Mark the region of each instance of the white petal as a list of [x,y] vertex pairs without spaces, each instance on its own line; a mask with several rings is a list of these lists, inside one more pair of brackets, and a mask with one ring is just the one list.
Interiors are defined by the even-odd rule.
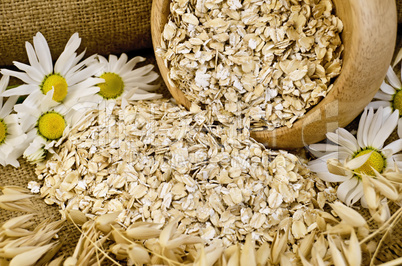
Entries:
[[68,80],[76,71],[79,71],[85,67],[86,63],[86,62],[90,62],[94,61],[95,56],[92,56],[79,63],[79,62],[83,57],[85,53],[85,51],[78,55],[77,57],[75,53],[74,52],[74,56],[72,56],[70,60],[66,61],[64,66],[63,68],[63,72],[60,73]]
[[358,182],[358,183],[353,191],[347,196],[346,200],[346,204],[348,205],[352,205],[356,203],[357,201],[361,199],[364,194],[363,186],[362,186],[361,182]]
[[137,82],[138,84],[137,86],[141,88],[141,84],[144,84],[152,82],[158,79],[159,77],[159,76],[156,72],[152,71],[152,72],[148,74],[145,76],[133,76],[124,81],[128,82],[126,83],[133,82]]
[[[146,93],[154,91],[160,88],[161,83],[155,84],[149,84],[141,83],[140,86],[141,90],[145,91]],[[128,88],[126,89],[136,88],[137,90],[138,86],[138,83],[136,82],[132,82],[130,83],[126,83],[126,84]]]
[[357,157],[347,162],[345,165],[348,168],[354,170],[362,166],[368,160],[372,153],[372,152],[365,154]]
[[148,100],[159,99],[163,97],[161,94],[154,93],[140,94],[142,93],[137,94],[137,93],[128,99],[131,101],[144,100]]
[[18,138],[20,136],[25,135],[23,131],[21,126],[18,124],[11,124],[13,125],[8,124],[7,126],[9,126],[8,129],[8,133],[11,134],[7,137],[11,139]]
[[18,127],[19,123],[19,119],[18,114],[14,113],[12,113],[8,115],[3,118],[4,120],[7,124],[8,129],[10,129],[10,130],[15,127]]
[[124,97],[122,97],[121,102],[121,107],[124,111],[125,109],[128,105],[128,102],[126,98]]
[[150,64],[145,66],[144,66],[122,74],[122,77],[129,79],[131,77],[139,77],[144,76],[149,74],[147,73],[153,73],[152,69],[154,69],[154,65]]
[[353,153],[342,151],[338,152],[334,152],[326,154],[320,157],[315,160],[309,162],[309,164],[313,164],[317,162],[325,162],[330,159],[337,159],[340,161],[341,161],[351,156]]
[[385,151],[387,150],[391,151],[390,154],[391,155],[392,155],[401,151],[402,149],[402,139],[397,139],[399,140],[394,141],[386,146],[381,150]]
[[45,77],[41,71],[33,67],[22,63],[16,62],[14,62],[14,65],[21,70],[27,73],[28,76],[38,83],[41,83]]
[[309,163],[308,166],[309,170],[313,172],[328,172],[327,164],[326,161],[317,160],[316,159],[314,163]]
[[24,151],[24,154],[25,156],[30,155],[36,152],[46,144],[46,141],[40,136],[36,136],[34,140],[30,143],[29,147]]
[[30,116],[39,117],[40,113],[40,112],[39,108],[32,106],[30,106],[24,103],[20,104],[16,104],[14,108],[17,113],[17,114],[22,113],[29,114]]
[[[93,55],[92,55],[88,57],[84,60],[82,62],[84,66],[88,66],[87,67],[92,65],[93,64],[99,65],[97,64],[99,64],[99,60],[97,59],[97,55],[95,54]],[[84,54],[84,52],[82,53],[77,56],[77,61],[78,59],[77,63],[83,58]]]
[[16,114],[12,114],[10,115],[9,115],[4,118],[4,122],[7,124],[14,124],[18,122],[18,118]]
[[350,132],[343,128],[338,128],[336,131],[337,133],[345,139],[347,140],[354,145],[354,149],[357,150],[360,148],[358,144],[356,139]]
[[390,95],[394,95],[396,91],[394,87],[391,86],[384,81],[383,81],[380,88],[382,92],[383,92]]
[[[98,82],[92,80],[95,78],[90,78],[80,83],[75,85],[70,88],[68,96],[65,98],[68,99],[73,98],[77,100],[77,99],[89,96],[92,96],[99,92],[100,88],[96,86],[93,86],[99,84]],[[103,81],[105,81],[102,79],[98,79]],[[65,104],[66,100],[64,100]],[[94,83],[96,84],[91,84]]]
[[74,33],[70,38],[66,45],[64,50],[63,51],[56,62],[55,65],[54,69],[56,73],[65,73],[67,72],[69,67],[67,68],[63,68],[67,65],[64,64],[72,57],[75,57],[75,52],[79,47],[81,42],[81,38],[78,37],[78,33]]
[[308,146],[308,148],[316,151],[329,152],[334,152],[339,151],[340,147],[339,145],[327,144],[321,143],[317,143],[319,144],[312,144]]
[[21,72],[14,71],[6,69],[2,69],[1,72],[3,75],[7,75],[15,77],[19,79],[28,84],[36,84],[36,82],[30,77],[25,73]]
[[43,114],[44,113],[50,110],[51,108],[56,106],[60,104],[59,103],[53,100],[54,89],[52,88],[51,90],[47,92],[47,93],[43,98],[40,104],[40,110]]
[[19,86],[5,91],[1,96],[7,97],[12,96],[17,96],[26,95],[31,93],[33,88],[32,87],[31,85],[21,85]]
[[60,57],[58,61],[59,63],[57,71],[55,70],[56,73],[60,73],[59,74],[67,79],[67,74],[73,67],[76,59],[75,55],[73,55],[67,58],[66,57],[65,61],[61,61],[65,59],[63,59],[63,57],[60,62]]
[[393,112],[394,111],[392,107],[390,106],[386,106],[388,107],[383,107],[383,125],[384,123],[384,122]]
[[[97,60],[98,58],[99,63],[105,67],[108,65],[108,60],[104,57],[100,55],[96,55]],[[107,71],[105,68],[104,71]]]
[[[394,61],[392,65],[394,67],[401,61],[402,57],[402,49],[399,49],[399,50],[396,56],[395,57]],[[401,74],[402,76],[402,73]]]
[[[130,92],[134,95],[134,93],[137,94],[149,94],[150,92],[150,91],[154,90],[159,87],[159,84],[154,85],[144,84],[140,84],[140,87],[136,85],[130,88],[134,92]],[[149,92],[148,90],[149,88]]]
[[372,143],[368,143],[373,147],[379,149],[383,147],[385,141],[390,135],[393,131],[397,125],[399,117],[399,112],[400,111],[396,110],[391,115],[383,124],[383,125],[378,132],[375,137]]
[[361,116],[358,127],[357,134],[357,141],[360,147],[364,147],[366,146],[364,142],[363,133],[364,135],[364,129],[367,118],[368,112],[368,108],[365,108]]
[[339,199],[347,205],[351,205],[349,204],[351,203],[346,201],[349,199],[348,195],[350,195],[355,190],[358,183],[358,180],[355,178],[353,177],[339,185],[338,189],[337,190],[337,195]]
[[89,78],[87,77],[82,81],[70,87],[71,91],[81,91],[82,95],[82,96],[89,95],[83,91],[90,87],[96,86],[98,84],[103,83],[106,81],[102,78]]
[[126,54],[124,53],[122,53],[114,66],[111,71],[111,72],[116,73],[120,73],[120,71],[122,68],[127,62],[128,58]]
[[[0,95],[6,90],[9,83],[9,76],[7,75],[3,75],[1,79],[0,80]],[[0,105],[1,107],[2,105],[2,100]]]
[[116,104],[116,101],[113,99],[107,101],[106,109],[105,112],[106,110],[106,115],[109,117],[112,113]]
[[[337,153],[342,154],[341,153],[353,154],[347,151],[347,149],[343,147],[338,145],[328,144],[311,144],[310,146],[306,147],[309,152],[314,156],[317,158],[324,159],[324,156],[328,156],[330,154]],[[331,156],[327,158],[335,158],[340,160],[340,157],[344,157],[342,159],[346,158],[347,156],[346,157],[342,156],[336,155],[335,157]],[[325,150],[328,149],[327,151]]]
[[389,66],[386,76],[389,82],[394,88],[399,89],[402,87],[402,85],[400,81],[397,76],[393,70],[391,66]]
[[[364,121],[364,122],[361,135],[363,145],[359,145],[362,147],[366,147],[370,145],[368,142],[368,134],[370,126],[374,116],[374,110],[371,108],[370,108]],[[359,124],[363,122],[363,115],[362,118],[360,120]]]
[[108,72],[114,72],[113,70],[118,59],[116,55],[110,54],[109,57],[108,62],[109,60],[108,68]]
[[[392,157],[394,156],[391,156],[387,158],[386,161],[386,169],[390,169],[394,170],[396,166],[397,167],[398,167],[398,163],[396,163],[394,158]],[[392,152],[390,151],[389,151],[390,153]]]
[[4,143],[0,146],[1,150],[1,152],[5,155],[3,156],[8,157],[13,151],[14,150],[13,141],[5,143]]
[[374,102],[370,102],[367,106],[367,108],[379,109],[377,108],[381,107],[391,107],[391,102],[387,101],[372,101]]
[[25,43],[29,62],[32,67],[41,73],[42,73],[43,77],[47,75],[45,74],[50,74],[45,72],[43,68],[38,61],[35,51],[32,45],[28,42]]
[[137,56],[128,61],[126,65],[121,68],[120,73],[125,73],[130,71],[134,68],[137,63],[142,62],[146,60],[147,59],[139,56]]
[[47,72],[48,74],[53,72],[53,66],[52,59],[49,47],[46,40],[43,35],[42,35],[39,31],[33,39],[34,48],[39,62],[43,68],[46,74]]
[[[24,134],[22,135],[10,137],[8,136],[6,140],[7,144],[8,144],[12,147],[12,151],[13,150],[19,145],[24,143],[27,138],[27,135]],[[22,153],[21,154],[22,156]]]
[[18,161],[16,160],[18,159],[10,158],[11,157],[7,158],[7,163],[12,166],[16,168],[19,168],[20,165]]
[[76,90],[72,92],[69,93],[69,97],[64,100],[63,103],[65,105],[69,107],[71,107],[78,103],[79,102],[81,102],[81,98],[90,96],[88,97],[94,96],[98,91],[99,93],[99,87],[89,87],[91,88],[87,88],[84,90]]
[[[77,32],[75,32],[70,38],[66,44],[66,47],[73,45],[73,46],[76,45],[77,40],[80,40],[79,33]],[[79,44],[78,45],[79,47]],[[77,48],[78,50],[78,47]]]
[[0,164],[3,166],[12,165],[13,167],[18,168],[20,166],[18,161],[16,159],[19,157],[15,158],[9,156],[11,155],[6,156],[4,153],[3,154],[0,147]]
[[399,139],[400,138],[402,138],[402,118],[399,118],[398,123],[398,127],[397,131]]
[[1,106],[0,114],[0,118],[3,118],[10,114],[13,108],[19,97],[20,96],[11,96],[13,97],[9,97],[7,101],[4,104],[2,108]]
[[324,181],[329,182],[346,182],[350,177],[345,176],[337,175],[327,172],[320,172],[316,173],[319,178]]
[[340,145],[345,148],[351,153],[353,153],[357,151],[355,143],[353,143],[346,139],[340,135],[335,133],[330,132],[326,134],[328,139],[335,143]]
[[99,109],[95,106],[97,106],[102,102],[105,100],[99,95],[97,94],[93,95],[80,98],[78,103],[75,104],[71,107],[77,110],[77,108],[87,108],[89,107]]
[[36,117],[29,115],[25,115],[27,116],[20,117],[21,125],[24,132],[28,132],[28,133],[33,130],[36,135],[36,131],[35,126],[37,121],[37,117]]
[[374,98],[377,99],[385,101],[391,101],[393,99],[393,95],[387,94],[381,91],[378,91],[375,96]]
[[68,85],[71,86],[81,82],[85,82],[85,80],[89,78],[99,71],[97,70],[101,67],[98,65],[92,65],[74,74],[67,78]]
[[374,115],[369,127],[367,134],[367,142],[369,146],[372,146],[372,144],[374,141],[375,137],[376,137],[379,130],[380,130],[383,123],[383,119],[385,120],[387,118],[383,118],[383,112],[383,108],[381,106],[376,112]]

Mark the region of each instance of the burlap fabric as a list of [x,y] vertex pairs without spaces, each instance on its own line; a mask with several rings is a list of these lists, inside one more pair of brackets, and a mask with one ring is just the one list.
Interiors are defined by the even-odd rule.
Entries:
[[[129,53],[130,56],[139,55],[147,57],[147,62],[156,65],[152,50],[135,51],[135,50],[152,47],[150,33],[150,18],[151,0],[80,0],[76,1],[66,0],[54,1],[34,0],[0,0],[0,65],[9,65],[14,61],[26,62],[27,58],[24,41],[32,42],[32,37],[37,31],[41,31],[47,39],[54,59],[60,54],[72,33],[78,32],[83,39],[81,47],[85,47],[88,55],[95,53],[106,55],[111,54]],[[29,181],[36,180],[34,166],[28,164],[21,158],[21,167],[17,169],[10,166],[6,167],[0,166],[0,185],[16,185],[25,187]],[[377,257],[377,263],[389,261],[402,256],[402,222],[398,222],[392,233],[383,245]],[[63,245],[58,255],[68,256],[72,254],[80,234],[72,224],[66,224],[58,236]],[[54,220],[60,219],[57,206],[49,206],[39,199],[35,199],[35,207],[38,214],[37,221],[42,221],[47,218]],[[15,216],[21,214],[0,209],[0,224]],[[402,0],[397,0],[398,10],[398,20],[402,23]],[[165,86],[161,86],[161,91],[165,97],[171,97]],[[357,119],[354,124],[350,125],[350,129],[357,128]],[[365,213],[365,217],[369,217],[369,213]]]
[[53,58],[62,52],[66,42],[74,32],[78,32],[82,38],[82,47],[86,47],[88,54],[98,53],[103,55],[114,54],[145,48],[151,48],[150,19],[150,13],[152,0],[57,0],[0,0],[0,65],[11,65],[12,61],[27,62],[25,47],[26,40],[32,43],[32,38],[38,31],[42,32],[47,39],[52,52]]

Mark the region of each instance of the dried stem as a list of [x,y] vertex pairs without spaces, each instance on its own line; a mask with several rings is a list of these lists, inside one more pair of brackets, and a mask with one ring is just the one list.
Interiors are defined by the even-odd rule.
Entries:
[[383,225],[371,234],[359,242],[361,244],[362,244],[370,240],[377,235],[387,228],[390,223],[395,219],[396,220],[400,219],[399,218],[402,214],[402,208],[399,208]]
[[380,249],[380,248],[391,230],[399,220],[402,215],[402,208],[399,208],[397,212],[393,215],[397,214],[395,218],[391,224],[386,230],[384,235],[382,237],[379,243],[378,244],[376,249],[374,253],[370,262],[370,266],[374,265],[374,261]]
[[380,266],[393,266],[402,265],[402,257],[395,259],[391,261],[378,265]]
[[[106,257],[116,265],[121,266],[123,266],[111,257],[103,250],[98,247],[88,236],[84,231],[80,229],[78,225],[73,221],[72,217],[69,217],[74,225],[81,234],[92,244],[95,249],[99,251]],[[69,216],[71,216],[68,213],[66,214]]]

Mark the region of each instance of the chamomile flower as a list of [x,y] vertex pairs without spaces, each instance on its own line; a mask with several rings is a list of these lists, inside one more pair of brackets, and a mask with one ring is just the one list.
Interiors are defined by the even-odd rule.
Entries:
[[[20,122],[16,114],[12,113],[12,109],[18,98],[18,96],[9,97],[3,105],[3,97],[0,97],[0,164],[4,166],[11,165],[15,167],[19,167],[19,163],[17,160],[22,154],[27,145],[26,142],[27,136],[24,132],[20,124]],[[3,76],[0,81],[0,93],[4,92],[8,84],[9,80],[9,76]]]
[[53,95],[53,90],[51,90],[42,101],[41,109],[30,105],[24,102],[15,108],[17,112],[22,112],[30,115],[23,118],[22,122],[26,128],[28,137],[29,145],[23,153],[23,155],[30,163],[38,163],[44,159],[48,151],[53,152],[53,148],[59,146],[64,139],[68,134],[71,128],[84,117],[85,112],[81,112],[62,104],[56,105],[52,99]]
[[379,90],[374,97],[372,102],[367,106],[376,109],[380,107],[380,106],[385,107],[390,107],[394,110],[396,110],[399,112],[398,129],[398,134],[401,139],[402,133],[402,85],[401,81],[396,74],[390,65],[386,75],[386,79],[382,83]]
[[[397,125],[399,114],[397,110],[393,111],[389,108],[382,108],[381,106],[375,114],[372,108],[365,109],[361,117],[358,128],[356,137],[346,130],[342,128],[337,129],[334,133],[327,133],[327,139],[334,143],[318,144],[313,144],[308,147],[314,155],[320,152],[325,152],[317,159],[308,163],[311,170],[317,173],[318,177],[325,181],[332,182],[341,182],[337,190],[337,197],[349,206],[362,199],[362,204],[366,206],[366,201],[362,182],[362,178],[378,178],[378,175],[383,175],[395,168],[395,161],[399,159],[395,154],[402,150],[402,140],[400,139],[389,144],[384,147],[384,143]],[[335,171],[328,169],[333,167],[327,162],[336,159],[340,164]]]
[[159,76],[156,72],[152,70],[154,66],[150,64],[137,68],[134,67],[138,64],[137,63],[145,61],[145,58],[139,56],[135,57],[128,61],[127,55],[123,53],[119,58],[114,55],[110,55],[108,60],[102,56],[97,56],[101,69],[95,76],[104,80],[104,82],[97,85],[100,89],[96,96],[87,100],[105,104],[106,106],[117,99],[121,99],[123,109],[128,103],[128,101],[157,99],[163,96],[154,92],[160,85],[149,84],[156,80]]
[[75,104],[79,98],[92,95],[98,92],[100,88],[93,86],[100,83],[104,80],[97,78],[90,77],[99,71],[100,66],[96,64],[91,64],[95,59],[95,55],[80,62],[84,55],[84,52],[78,55],[76,52],[81,42],[81,38],[79,38],[78,33],[73,34],[67,43],[64,50],[59,57],[53,67],[53,64],[50,50],[46,40],[39,31],[33,39],[33,45],[26,41],[26,49],[30,65],[25,64],[18,62],[14,62],[14,65],[23,72],[2,69],[0,73],[15,77],[23,81],[25,84],[3,92],[1,96],[15,96],[28,95],[24,102],[32,105],[41,104],[44,97],[50,91],[54,89],[53,100],[58,103],[62,103],[67,106],[71,106]]

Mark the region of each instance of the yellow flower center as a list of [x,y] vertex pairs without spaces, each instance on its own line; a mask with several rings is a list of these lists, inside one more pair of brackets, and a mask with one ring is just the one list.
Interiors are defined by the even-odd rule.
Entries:
[[2,118],[1,120],[0,118],[0,145],[4,143],[7,135],[7,126]]
[[40,135],[41,135],[48,140],[55,140],[60,138],[63,134],[64,130],[66,126],[66,123],[63,116],[60,114],[56,112],[51,111],[51,112],[44,113],[38,120],[37,128]]
[[393,96],[392,105],[393,109],[399,111],[399,115],[402,116],[402,89],[399,89]]
[[101,75],[100,78],[103,78],[105,81],[105,83],[101,83],[97,85],[100,89],[99,93],[103,98],[108,99],[114,99],[122,95],[122,94],[124,90],[124,83],[121,77],[118,74],[108,72]]
[[47,76],[46,76],[44,81],[41,86],[42,92],[46,95],[50,90],[54,88],[54,93],[52,99],[55,101],[60,102],[64,100],[67,95],[68,89],[68,85],[64,77],[63,77],[58,74],[51,74]]
[[372,176],[375,176],[375,172],[373,170],[374,168],[377,172],[381,173],[384,169],[386,166],[386,161],[384,156],[378,151],[374,149],[368,148],[366,148],[366,149],[359,152],[352,158],[355,158],[371,152],[372,152],[369,158],[363,165],[356,169],[355,170],[356,172],[360,174],[364,174]]

